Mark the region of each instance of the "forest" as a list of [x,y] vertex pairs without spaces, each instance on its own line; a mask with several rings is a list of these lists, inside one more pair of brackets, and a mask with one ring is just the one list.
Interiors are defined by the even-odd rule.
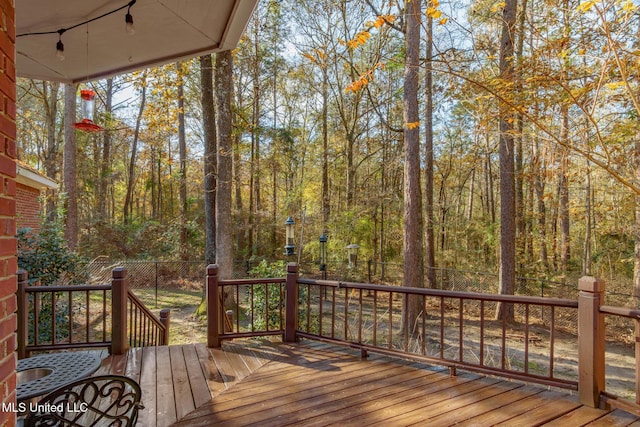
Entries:
[[[345,260],[347,244],[360,245],[359,258],[405,265],[405,281],[410,285],[430,285],[434,266],[500,274],[501,290],[508,292],[515,275],[572,279],[587,273],[624,284],[629,293],[640,288],[640,49],[640,18],[633,0],[329,0],[298,1],[261,0],[237,49],[74,86],[22,79],[18,83],[17,119],[19,160],[62,184],[60,192],[46,194],[44,221],[62,221],[69,248],[89,259],[105,255],[114,259],[213,260],[222,252],[233,259],[284,259],[285,221],[291,216],[296,224],[296,244],[306,262],[318,262],[318,236],[326,233],[329,260]],[[88,87],[97,93],[95,122],[105,129],[100,132],[79,132],[70,126],[79,116],[78,92]],[[216,203],[216,191],[228,195],[228,205]]]

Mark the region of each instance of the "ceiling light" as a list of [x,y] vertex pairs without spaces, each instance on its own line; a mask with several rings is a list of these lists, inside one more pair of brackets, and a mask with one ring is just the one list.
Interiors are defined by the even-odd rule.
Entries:
[[56,44],[56,57],[57,57],[59,61],[63,61],[65,59],[64,50],[64,45],[61,40],[61,36],[64,31],[58,31],[59,35],[59,39],[57,43]]
[[135,30],[132,16],[130,13],[130,6],[129,5],[129,9],[125,17],[126,27],[126,33],[130,35],[134,35],[135,34]]

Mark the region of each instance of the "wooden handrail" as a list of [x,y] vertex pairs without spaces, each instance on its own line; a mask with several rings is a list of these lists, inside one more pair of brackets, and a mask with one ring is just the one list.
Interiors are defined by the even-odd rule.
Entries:
[[[159,318],[151,313],[141,300],[127,289],[127,271],[118,267],[112,271],[112,280],[111,284],[93,285],[46,286],[29,285],[27,272],[23,270],[18,271],[17,312],[17,351],[19,359],[27,357],[34,351],[45,351],[82,348],[110,347],[113,354],[123,354],[131,343],[139,346],[168,344],[170,313],[168,309],[162,310]],[[58,338],[56,329],[60,322],[58,318],[59,313],[69,318],[63,324],[70,330],[63,340]],[[42,330],[41,321],[49,321],[52,335],[50,340],[42,341],[39,335]],[[50,297],[51,313],[42,319],[33,313],[41,313],[42,301]],[[97,304],[103,305],[98,310],[98,321],[103,331],[98,331],[98,340],[91,326],[96,320],[94,316]],[[84,314],[77,313],[73,306],[79,302],[86,306]],[[102,303],[96,303],[90,296],[91,291],[101,294]],[[29,319],[31,315],[33,326],[32,344],[29,343]],[[67,304],[62,314],[57,306],[59,301]],[[111,314],[109,310],[107,292],[111,292]],[[132,314],[137,316],[135,320],[130,319]],[[111,337],[107,335],[111,325]]]
[[[106,293],[111,290],[111,285],[29,286],[27,271],[21,270],[18,272],[17,311],[17,350],[19,359],[30,356],[31,352],[77,348],[96,348],[112,346],[107,336],[106,319],[108,315],[106,311],[106,303],[103,304],[101,318],[103,319],[101,337],[91,330],[90,321],[92,311],[90,293],[95,292],[102,293],[102,298],[106,302]],[[49,322],[50,336],[46,341],[42,340],[40,334],[43,330],[40,322]],[[57,337],[60,324],[69,329],[63,338]],[[85,314],[78,313],[74,308],[77,303],[85,306]],[[32,344],[29,338],[29,329],[30,315],[33,323]],[[45,314],[42,310],[44,301],[49,301],[46,307],[50,307],[50,314]],[[63,313],[59,311],[58,302],[67,303]],[[57,315],[67,316],[67,320],[61,324]],[[84,327],[79,327],[77,323],[84,323]]]
[[[129,310],[130,315],[128,320],[129,326],[129,340],[131,346],[142,347],[152,345],[168,345],[168,325],[170,313],[168,309],[161,310],[161,318],[166,319],[163,321],[155,316],[135,294],[128,290],[128,298],[129,302],[134,308]],[[141,318],[133,317],[132,313],[141,313]],[[138,321],[141,327],[137,330],[133,327]],[[152,329],[147,329],[148,326]]]

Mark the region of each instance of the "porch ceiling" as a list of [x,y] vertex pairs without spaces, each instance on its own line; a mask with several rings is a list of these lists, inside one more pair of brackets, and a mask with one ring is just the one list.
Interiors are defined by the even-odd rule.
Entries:
[[[92,22],[64,32],[61,38],[64,45],[64,60],[60,61],[56,56],[57,30],[74,26],[128,4],[129,0],[16,0],[16,69],[18,76],[65,83],[87,81],[214,52],[234,48],[239,40],[258,0],[137,0],[131,8],[136,33],[130,36],[125,30],[125,18],[127,8]],[[24,35],[50,31],[54,34]]]

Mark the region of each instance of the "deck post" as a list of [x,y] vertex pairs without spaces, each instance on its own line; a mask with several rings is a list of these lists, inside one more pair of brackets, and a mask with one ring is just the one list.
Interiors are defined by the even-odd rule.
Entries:
[[218,265],[212,264],[207,266],[206,275],[207,321],[207,346],[210,348],[219,348],[221,345],[220,335],[222,322],[220,321],[221,317],[222,309],[220,305],[218,275]]
[[605,340],[604,317],[600,312],[600,307],[604,301],[605,281],[586,276],[579,279],[578,318],[578,356],[579,368],[578,391],[579,402],[587,406],[598,408],[600,403],[600,393],[605,390]]
[[25,290],[26,286],[28,286],[28,275],[27,271],[23,269],[19,269],[17,272],[17,284],[18,288],[17,297],[17,329],[16,333],[17,337],[17,352],[19,360],[27,357],[28,333],[28,299]]
[[164,332],[162,338],[162,345],[169,345],[170,318],[171,313],[171,309],[162,309],[159,314],[160,319],[159,317],[160,322],[164,325]]
[[286,288],[286,299],[285,306],[286,310],[285,315],[285,321],[284,342],[296,342],[297,339],[296,334],[298,310],[298,265],[295,263],[290,263],[287,265]]
[[127,271],[125,267],[118,267],[113,269],[112,274],[112,336],[111,353],[118,355],[125,354],[128,348],[127,313],[128,298]]

